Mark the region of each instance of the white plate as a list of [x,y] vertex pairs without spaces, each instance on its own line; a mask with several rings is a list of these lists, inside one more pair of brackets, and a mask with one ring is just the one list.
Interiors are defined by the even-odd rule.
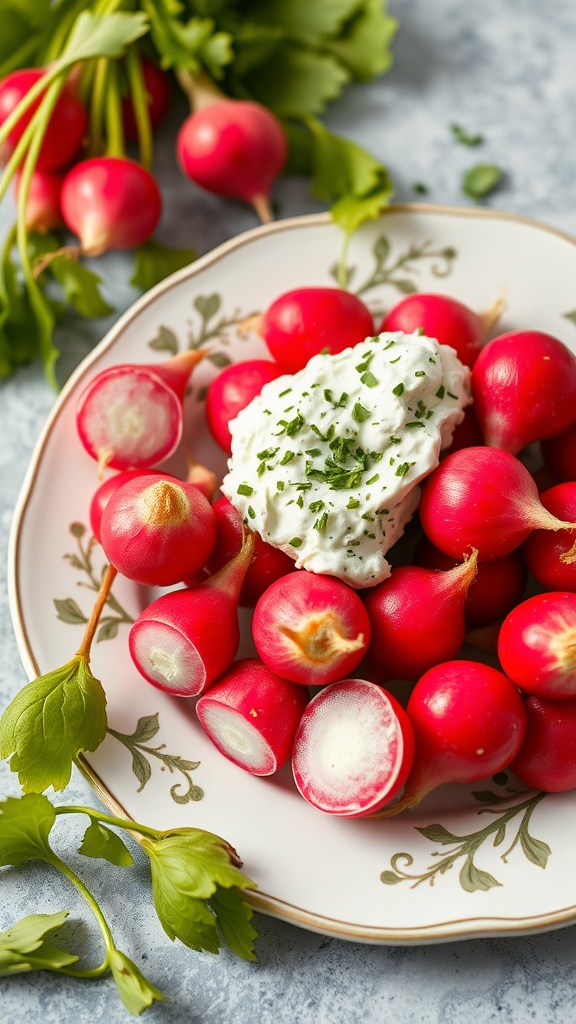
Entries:
[[[258,909],[319,932],[369,942],[408,943],[549,929],[576,921],[576,874],[573,869],[573,829],[576,823],[576,793],[555,796],[523,793],[510,777],[469,787],[443,787],[413,811],[387,821],[344,820],[324,815],[299,798],[287,766],[271,779],[253,778],[223,758],[212,746],[195,720],[194,703],[166,696],[142,680],[130,662],[123,609],[135,617],[147,598],[136,585],[118,579],[113,590],[121,609],[108,608],[108,638],[95,645],[92,667],[107,689],[111,730],[98,752],[86,759],[85,770],[105,804],[138,820],[162,828],[193,825],[219,833],[235,846],[260,890],[250,898]],[[93,597],[83,560],[89,547],[88,504],[97,482],[95,463],[85,454],[75,433],[75,403],[80,390],[97,371],[121,361],[154,362],[167,356],[163,349],[202,343],[213,355],[195,373],[186,405],[186,441],[195,456],[222,472],[225,461],[205,429],[201,389],[226,360],[264,355],[263,342],[238,330],[239,322],[291,287],[334,284],[331,271],[341,252],[342,235],[324,215],[279,222],[240,236],[159,285],[136,303],[78,369],[63,391],[38,444],[16,512],[11,539],[11,608],[21,653],[31,678],[68,660],[78,645],[83,626],[67,620],[89,614]],[[355,269],[351,283],[375,309],[385,310],[408,289],[448,292],[480,311],[502,296],[508,306],[500,330],[522,327],[546,330],[576,348],[576,244],[571,238],[527,220],[488,211],[397,206],[353,237],[347,260]],[[103,563],[101,548],[89,548],[93,574],[99,576]]]

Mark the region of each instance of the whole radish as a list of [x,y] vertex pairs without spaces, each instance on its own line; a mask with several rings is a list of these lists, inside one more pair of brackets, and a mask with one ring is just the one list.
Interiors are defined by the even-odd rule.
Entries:
[[75,165],[67,174],[62,185],[61,200],[62,215],[67,228],[79,238],[82,254],[90,256],[98,256],[111,249],[130,249],[148,240],[153,233],[160,219],[162,204],[159,188],[151,174],[140,165],[124,157],[102,156],[83,161]]
[[[464,614],[467,625],[476,627],[497,621],[503,617],[521,600],[526,585],[527,573],[520,551],[516,550],[501,558],[482,562],[477,565],[477,572],[468,589],[464,606]],[[440,551],[424,536],[419,542],[414,553],[414,563],[427,569],[448,570],[458,565],[458,560]]]
[[[253,559],[246,572],[240,596],[240,606],[253,608],[270,585],[294,570],[294,562],[286,553],[264,541],[258,534],[254,533],[254,552]],[[243,532],[242,521],[238,512],[228,499],[223,496],[212,505],[216,520],[217,532],[215,545],[207,564],[207,569],[211,574],[217,571],[232,558],[241,547]]]
[[576,594],[569,592],[552,592],[533,596],[521,603],[508,614],[501,627],[498,642],[498,656],[505,673],[525,692],[549,699],[576,697]]
[[228,423],[259,394],[265,384],[279,377],[284,371],[275,363],[268,360],[258,359],[239,362],[226,367],[210,384],[207,392],[205,406],[208,426],[215,441],[226,453],[231,454],[231,436]]
[[454,660],[435,666],[418,680],[409,699],[406,710],[414,731],[415,745],[414,764],[401,799],[386,813],[397,813],[420,802],[426,794],[444,783],[453,782],[471,783],[492,775],[506,768],[519,752],[526,731],[526,719],[523,702],[515,685],[501,672],[489,666],[472,661]]
[[[89,519],[92,532],[96,540],[100,543],[100,530],[103,511],[112,496],[118,488],[128,481],[147,475],[153,475],[160,471],[150,469],[136,469],[119,472],[109,477],[98,486],[91,499],[89,510]],[[168,474],[164,474],[164,478],[168,478]]]
[[509,767],[524,784],[534,789],[549,792],[564,792],[576,788],[576,698],[552,701],[531,695],[525,703],[527,726],[526,735],[519,752]]
[[265,776],[273,774],[290,756],[296,731],[309,698],[305,689],[278,676],[256,658],[236,661],[197,703],[196,711],[202,727],[220,752],[235,764],[254,775]]
[[192,181],[211,192],[230,198],[243,200],[253,205],[263,221],[270,221],[269,202],[270,190],[283,168],[287,154],[287,142],[283,128],[273,113],[261,104],[248,100],[221,99],[202,107],[189,115],[180,128],[177,141],[177,156],[183,171]]
[[149,586],[172,586],[202,569],[212,550],[216,537],[216,523],[212,506],[195,486],[161,474],[138,476],[125,482],[112,494],[102,513],[100,528],[100,541],[109,562],[126,577],[138,583]]
[[[47,126],[40,149],[36,166],[37,170],[51,170],[65,167],[74,159],[81,147],[88,128],[88,118],[86,109],[71,87],[65,86],[58,99]],[[0,127],[7,120],[30,90],[44,76],[44,70],[37,68],[15,70],[0,81]],[[24,112],[8,135],[1,154],[8,158],[17,145],[43,99],[42,94]]]
[[295,738],[292,759],[293,774],[299,792],[313,806],[326,813],[351,818],[372,814],[392,801],[406,781],[414,759],[414,740],[411,725],[405,712],[392,695],[373,683],[363,679],[346,679],[327,686],[312,699],[303,713]]
[[469,406],[465,409],[463,420],[455,426],[450,447],[444,451],[444,456],[458,450],[464,448],[481,446],[484,442],[481,430],[474,412],[473,406]]
[[221,570],[197,587],[177,590],[160,596],[141,613],[131,628],[129,636],[129,648],[134,664],[143,677],[155,686],[175,696],[196,696],[203,692],[231,665],[237,652],[240,640],[238,617],[238,600],[244,576],[253,553],[253,538],[247,534],[240,552]]
[[286,679],[306,685],[325,685],[345,676],[358,665],[367,649],[370,638],[370,623],[364,605],[356,592],[339,580],[302,570],[287,575],[269,586],[256,605],[252,625],[252,634],[259,656],[268,667]]
[[326,349],[332,355],[359,343],[374,333],[373,315],[357,296],[342,289],[329,287],[304,287],[287,292],[278,297],[267,309],[262,316],[260,331],[273,357],[285,373],[295,373],[306,365],[311,357]]
[[382,672],[385,678],[416,679],[432,666],[456,656],[464,641],[465,629],[464,608],[468,589],[476,574],[476,556],[474,552],[467,561],[445,572],[413,566],[402,566],[395,569],[390,577],[367,591],[364,600],[371,626],[371,639],[367,659]]
[[550,439],[543,441],[541,445],[541,450],[546,469],[551,473],[556,481],[563,482],[576,481],[576,421],[566,430]]
[[[60,200],[63,177],[61,173],[41,169],[33,171],[26,202],[25,222],[28,230],[44,234],[54,229],[61,227],[63,223]],[[17,173],[15,177],[15,190],[17,196],[21,174]]]
[[81,393],[77,406],[76,421],[79,437],[86,450],[102,467],[107,466],[118,469],[146,468],[168,458],[176,449],[181,439],[183,426],[183,403],[186,387],[193,368],[205,354],[197,350],[184,352],[157,365],[119,364],[103,370],[96,374]]
[[502,335],[492,340],[482,351],[474,367],[472,378],[474,407],[486,444],[515,454],[531,442],[546,439],[561,433],[571,425],[576,417],[576,357],[559,340],[544,332],[519,330]]
[[496,303],[492,309],[483,314],[477,314],[463,303],[447,295],[431,293],[418,293],[405,297],[388,312],[381,325],[380,331],[400,331],[410,334],[422,327],[426,336],[434,338],[441,344],[446,344],[455,349],[460,360],[469,367],[473,366],[479,354],[482,343],[487,333],[497,321],[501,308],[501,303]]
[[[143,56],[141,61],[143,82],[146,95],[149,119],[152,129],[156,128],[165,120],[170,107],[172,96],[172,91],[168,74],[147,58]],[[131,96],[125,96],[122,100],[122,120],[124,136],[129,141],[136,141],[138,137],[138,129]]]
[[517,548],[533,529],[558,530],[576,527],[576,523],[560,521],[544,508],[540,500],[536,484],[525,466],[509,452],[493,448],[480,446],[460,450],[448,455],[426,480],[419,507],[420,520],[425,533],[435,546],[445,553],[458,558],[476,548],[479,561],[502,557]]
[[[554,533],[542,530],[534,530],[528,537],[522,547],[522,553],[529,571],[540,585],[549,590],[566,590],[576,592],[576,555],[573,550],[576,537],[574,530],[560,530]],[[540,499],[544,507],[553,515],[559,518],[572,521],[576,520],[576,482],[566,482],[550,488],[540,493]]]

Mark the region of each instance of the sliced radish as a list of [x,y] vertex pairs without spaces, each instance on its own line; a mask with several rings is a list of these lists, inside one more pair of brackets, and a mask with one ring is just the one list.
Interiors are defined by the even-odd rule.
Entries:
[[196,709],[202,727],[221,753],[240,767],[254,775],[267,776],[276,771],[290,756],[296,730],[308,701],[308,692],[303,688],[281,678],[254,657],[236,662],[198,701]]
[[377,685],[362,679],[348,679],[328,685],[312,699],[305,710],[296,734],[292,759],[294,778],[301,795],[311,804],[324,812],[345,817],[362,817],[372,813],[391,801],[406,781],[414,758],[414,741],[411,727],[405,712],[391,695]]

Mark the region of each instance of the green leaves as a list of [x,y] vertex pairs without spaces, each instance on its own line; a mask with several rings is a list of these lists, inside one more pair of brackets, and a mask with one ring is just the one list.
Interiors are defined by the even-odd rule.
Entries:
[[232,61],[232,37],[227,32],[217,31],[214,19],[208,18],[192,17],[185,22],[181,17],[185,5],[171,0],[142,0],[142,5],[150,17],[152,39],[160,55],[161,66],[166,69],[174,67],[182,68],[194,75],[205,69],[213,78],[220,78],[224,67]]
[[60,58],[56,61],[52,72],[61,70],[75,63],[95,58],[117,59],[122,56],[129,45],[148,31],[148,19],[143,12],[116,12],[103,15],[97,15],[89,11],[83,11],[76,20]]
[[486,164],[478,164],[468,169],[465,173],[462,180],[462,188],[465,194],[474,201],[479,201],[487,195],[496,189],[501,182],[503,177],[503,172],[497,165],[484,163]]
[[39,794],[29,794],[21,798],[8,797],[0,803],[0,866],[19,865],[30,859],[52,860],[52,853],[49,842],[49,835],[56,817],[55,810],[47,797]]
[[484,140],[484,138],[480,133],[473,134],[467,133],[462,127],[457,124],[452,124],[450,127],[455,141],[465,146],[474,147],[481,144]]
[[72,762],[80,752],[96,750],[106,735],[106,698],[100,682],[91,674],[87,658],[77,654],[73,659],[61,667],[29,683],[17,694],[0,719],[0,758],[10,758],[10,769],[18,773],[20,784],[25,792],[42,792],[51,785],[57,790],[64,790],[70,778]]
[[145,978],[138,968],[127,956],[114,947],[110,952],[109,959],[109,965],[116,983],[118,991],[123,1003],[132,1014],[138,1015],[155,1000],[160,1001],[164,999],[162,992]]
[[67,910],[58,913],[33,915],[26,917],[5,931],[0,932],[0,976],[26,972],[37,969],[47,969],[58,970],[79,960],[78,956],[67,953],[44,941],[44,935],[62,926],[68,914]]
[[251,909],[237,890],[256,887],[237,867],[238,859],[234,851],[225,841],[210,833],[195,829],[182,829],[172,833],[161,833],[158,840],[142,839],[142,846],[150,859],[154,900],[156,911],[164,929],[171,939],[179,938],[184,944],[194,949],[218,952],[220,945],[218,930],[227,942],[230,938],[235,953],[248,959],[254,959],[252,944],[255,934],[250,923]]
[[129,282],[136,287],[146,291],[154,286],[166,277],[188,265],[196,259],[197,253],[193,248],[176,249],[166,245],[153,238],[136,248],[136,261],[134,273]]
[[117,834],[98,821],[93,820],[86,831],[78,851],[82,855],[93,858],[102,858],[117,866],[129,867],[133,862],[132,856],[126,845]]

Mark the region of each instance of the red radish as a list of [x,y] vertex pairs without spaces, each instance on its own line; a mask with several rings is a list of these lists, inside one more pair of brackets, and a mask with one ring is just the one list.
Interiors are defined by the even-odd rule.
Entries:
[[407,715],[392,695],[373,683],[362,679],[348,679],[328,685],[312,699],[303,714],[295,737],[292,761],[294,778],[299,791],[308,802],[324,812],[344,817],[361,817],[374,813],[394,798],[406,780],[414,759],[414,739]]
[[[29,190],[26,202],[26,211],[25,220],[27,229],[44,234],[54,229],[61,227],[63,223],[60,202],[60,196],[63,179],[63,175],[53,171],[41,170],[35,170],[31,177]],[[18,193],[20,179],[21,175],[18,172],[15,178],[16,194]]]
[[464,641],[465,628],[464,609],[467,591],[476,574],[476,556],[474,552],[467,562],[445,571],[440,571],[412,566],[402,566],[394,570],[390,577],[367,591],[364,600],[370,623],[372,637],[368,653],[369,662],[377,666],[386,678],[416,679],[434,665],[456,656]]
[[[172,91],[169,76],[154,63],[143,56],[142,61],[142,73],[144,86],[147,96],[148,113],[150,120],[151,128],[156,128],[163,122],[168,113],[172,96]],[[124,136],[129,141],[136,141],[138,137],[138,130],[131,96],[124,96],[122,102],[122,119]]]
[[551,592],[530,597],[511,611],[503,622],[498,638],[498,655],[505,673],[525,692],[549,699],[576,697],[576,594],[569,592]]
[[[38,170],[50,170],[64,167],[70,163],[79,151],[88,129],[88,119],[85,107],[76,95],[72,88],[64,86],[49,121],[40,149],[36,166]],[[20,69],[9,74],[0,83],[0,127],[7,120],[30,90],[43,76],[45,72],[41,69]],[[10,155],[15,148],[43,99],[43,95],[32,102],[9,133],[3,147],[3,155]]]
[[100,484],[94,493],[90,504],[89,513],[90,525],[95,539],[100,543],[100,531],[102,514],[111,497],[119,487],[130,480],[147,475],[155,475],[158,471],[151,469],[134,469],[117,473],[107,479]]
[[482,351],[475,365],[472,377],[474,407],[486,444],[515,454],[531,442],[549,438],[561,433],[571,425],[576,415],[576,358],[565,345],[550,335],[542,332],[521,330],[508,333],[492,340]]
[[[514,551],[501,558],[477,564],[477,574],[470,584],[464,606],[464,613],[467,624],[471,626],[482,626],[502,618],[521,600],[526,583],[527,574],[523,559],[518,551]],[[427,538],[423,537],[417,546],[414,555],[415,564],[429,569],[448,570],[458,565],[458,560],[447,555],[437,549]]]
[[[523,543],[522,552],[529,571],[540,585],[549,590],[564,590],[576,592],[576,555],[573,550],[576,536],[573,530],[560,530],[554,533],[542,530],[534,530]],[[576,520],[576,482],[565,482],[540,493],[540,499],[543,505],[552,515],[563,519]]]
[[175,450],[180,442],[183,426],[183,400],[188,380],[193,368],[205,354],[197,350],[184,352],[158,365],[119,364],[103,370],[94,377],[80,395],[76,415],[78,432],[82,443],[88,452],[100,465],[120,469],[149,467],[169,457]]
[[427,793],[446,782],[475,782],[505,769],[518,753],[524,739],[526,724],[524,705],[516,687],[503,673],[487,665],[465,660],[452,660],[434,667],[424,674],[415,685],[406,709],[414,731],[415,751],[414,764],[402,796],[388,813],[397,813],[420,802]]
[[200,570],[210,555],[216,539],[216,521],[211,505],[195,486],[162,474],[138,476],[122,484],[111,496],[102,513],[100,532],[100,540],[108,561],[127,578],[146,586],[171,586]]
[[306,365],[311,357],[325,350],[332,355],[361,342],[374,333],[374,326],[372,314],[357,296],[342,289],[329,287],[306,287],[290,291],[277,298],[267,309],[263,315],[260,331],[273,357],[284,372],[295,373]]
[[235,764],[254,775],[265,776],[273,774],[290,756],[296,731],[309,698],[304,688],[279,677],[257,659],[238,660],[197,702],[196,711],[202,727],[220,752]]
[[562,482],[576,481],[576,423],[575,423],[562,433],[542,442],[541,447],[542,454],[546,468],[550,471],[556,480]]
[[253,638],[259,655],[268,667],[286,679],[307,685],[325,685],[345,676],[358,665],[366,651],[370,640],[370,624],[364,605],[356,592],[339,580],[301,570],[279,579],[266,590],[256,605],[252,625]]
[[533,529],[558,530],[565,528],[576,528],[576,524],[558,520],[542,506],[535,482],[523,464],[507,451],[482,446],[467,448],[450,454],[426,479],[419,507],[421,524],[428,538],[444,553],[459,559],[475,547],[480,561],[503,557],[519,546]]
[[208,426],[215,441],[229,455],[231,451],[231,436],[228,423],[260,393],[264,384],[276,379],[284,372],[273,361],[257,359],[240,362],[226,367],[210,384],[206,397],[206,413]]
[[[186,479],[188,483],[192,484],[206,497],[209,502],[213,501],[214,494],[218,485],[218,479],[215,473],[202,464],[188,458],[187,472]],[[238,548],[241,546],[239,542]]]
[[60,195],[63,218],[68,229],[79,238],[82,253],[91,256],[98,256],[111,249],[127,249],[135,247],[148,240],[153,233],[160,219],[162,202],[159,189],[152,175],[137,163],[122,157],[103,156],[83,161],[75,165],[65,177]]
[[465,410],[463,419],[454,429],[450,446],[443,454],[446,455],[463,448],[482,446],[484,442],[481,431],[472,406],[468,406]]
[[142,612],[130,630],[129,645],[131,656],[139,672],[153,685],[176,696],[195,696],[203,692],[230,666],[237,652],[240,636],[237,611],[239,594],[245,572],[252,556],[253,542],[251,535],[246,535],[241,551],[219,572],[195,588],[177,590],[159,597]]
[[422,328],[425,335],[455,349],[461,362],[470,367],[476,362],[484,337],[498,320],[503,304],[498,302],[484,314],[477,314],[463,303],[447,295],[428,293],[417,293],[404,298],[387,313],[379,331],[402,331],[408,334]]
[[268,204],[271,187],[282,170],[287,156],[287,142],[283,128],[273,113],[261,104],[246,100],[221,99],[217,100],[189,115],[180,128],[177,141],[177,156],[183,171],[191,180],[207,190],[230,198],[243,200],[253,205],[263,221],[271,220]]
[[576,788],[576,698],[551,701],[532,696],[525,703],[527,726],[525,739],[519,752],[509,767],[526,786],[547,792],[563,792]]
[[[286,553],[264,541],[258,534],[254,534],[254,557],[246,573],[240,596],[240,605],[244,607],[254,607],[259,599],[272,583],[294,570],[294,562]],[[240,515],[228,499],[223,496],[213,506],[217,527],[217,536],[215,545],[207,565],[208,572],[212,573],[218,570],[235,555],[241,546],[243,531]]]

